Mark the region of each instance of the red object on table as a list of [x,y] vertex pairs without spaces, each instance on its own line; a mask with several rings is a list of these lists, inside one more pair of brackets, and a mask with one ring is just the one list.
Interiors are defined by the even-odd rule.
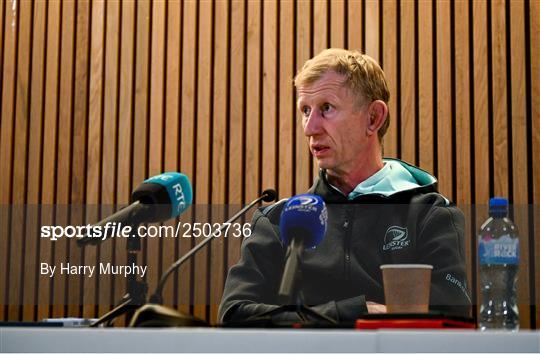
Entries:
[[362,318],[356,320],[355,327],[357,329],[437,329],[475,329],[475,323],[468,321],[463,321],[446,318]]

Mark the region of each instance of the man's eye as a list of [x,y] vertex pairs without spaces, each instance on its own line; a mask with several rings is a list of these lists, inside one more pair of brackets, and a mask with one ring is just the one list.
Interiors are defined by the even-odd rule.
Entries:
[[332,106],[328,103],[326,103],[322,105],[321,109],[323,113],[328,112],[330,112],[332,110]]
[[309,107],[305,106],[303,107],[302,108],[302,112],[304,116],[308,117],[310,115],[311,111],[311,109]]

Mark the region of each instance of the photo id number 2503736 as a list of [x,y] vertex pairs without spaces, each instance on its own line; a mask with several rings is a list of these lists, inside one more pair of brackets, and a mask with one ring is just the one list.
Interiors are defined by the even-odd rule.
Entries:
[[182,237],[187,238],[196,237],[194,238],[203,237],[226,237],[230,236],[235,237],[247,237],[251,236],[251,223],[205,223],[195,222],[193,223],[178,223],[178,226],[181,230]]

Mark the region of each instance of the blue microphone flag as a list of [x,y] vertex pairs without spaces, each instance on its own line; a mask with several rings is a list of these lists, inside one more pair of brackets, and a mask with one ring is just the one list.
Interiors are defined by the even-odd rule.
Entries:
[[174,172],[166,172],[152,177],[144,181],[143,183],[151,183],[158,184],[166,188],[171,204],[171,218],[174,218],[182,213],[192,204],[192,188],[188,177],[182,173]]
[[288,246],[294,237],[302,237],[306,248],[311,248],[315,247],[323,240],[327,227],[327,211],[325,203],[320,196],[312,194],[302,194],[290,198],[287,202],[282,212],[280,222],[280,237],[284,245]]

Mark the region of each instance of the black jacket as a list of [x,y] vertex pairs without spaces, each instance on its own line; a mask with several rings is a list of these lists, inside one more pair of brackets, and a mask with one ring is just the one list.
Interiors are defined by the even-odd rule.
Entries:
[[[301,289],[305,304],[313,306],[316,310],[341,322],[352,321],[366,311],[365,300],[384,304],[384,297],[380,265],[391,263],[419,263],[434,265],[430,295],[430,309],[461,315],[468,315],[470,303],[467,287],[464,251],[463,252],[464,219],[462,213],[436,191],[436,180],[415,189],[406,190],[387,196],[376,194],[361,195],[351,201],[330,186],[321,171],[319,178],[308,192],[322,196],[328,208],[328,226],[325,238],[317,248],[305,251],[302,266]],[[277,294],[284,266],[286,249],[281,244],[279,234],[279,219],[285,200],[268,207],[262,208],[255,213],[252,223],[252,235],[243,241],[240,262],[230,269],[226,282],[218,317],[221,322],[240,321],[278,307]],[[296,314],[290,313],[281,316],[282,320],[295,320]]]

